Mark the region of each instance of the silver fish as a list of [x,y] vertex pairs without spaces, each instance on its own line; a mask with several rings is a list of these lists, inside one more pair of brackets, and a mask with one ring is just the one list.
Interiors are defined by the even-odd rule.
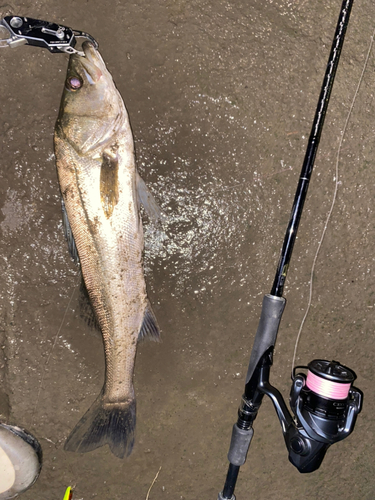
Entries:
[[106,364],[104,385],[100,395],[70,434],[65,445],[66,450],[83,453],[107,444],[115,455],[121,458],[131,453],[134,441],[136,405],[132,379],[138,339],[148,337],[155,340],[159,339],[159,328],[147,297],[142,258],[144,244],[142,222],[139,213],[139,203],[143,204],[152,217],[159,218],[160,212],[155,201],[137,172],[135,163],[133,138],[125,105],[101,56],[91,43],[85,42],[82,46],[85,56],[71,55],[54,138],[56,162],[65,215],[66,232],[72,256],[79,259],[84,282],[103,337]]

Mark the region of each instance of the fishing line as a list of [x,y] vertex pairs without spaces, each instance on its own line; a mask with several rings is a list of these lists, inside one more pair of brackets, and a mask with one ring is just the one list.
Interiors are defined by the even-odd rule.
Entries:
[[60,333],[65,322],[65,319],[69,308],[72,302],[75,293],[76,287],[74,287],[68,304],[66,308],[62,319],[59,327],[55,336],[54,342],[51,349],[49,353],[43,369],[42,377],[40,383],[38,392],[34,409],[32,416],[32,421],[34,421],[34,419],[36,411],[38,405],[41,392],[42,389],[46,371],[48,365],[53,351],[56,345],[58,337]]
[[148,490],[147,495],[145,500],[148,500],[149,499],[149,495],[152,488],[158,477],[161,470],[162,466],[160,466],[158,471],[150,486]]
[[337,152],[335,168],[335,186],[331,206],[327,216],[320,240],[319,241],[313,262],[310,277],[309,298],[306,310],[300,325],[295,344],[292,365],[292,374],[294,369],[297,350],[303,328],[312,303],[313,289],[313,276],[315,269],[317,260],[327,229],[334,207],[336,202],[339,182],[339,160],[342,148],[343,141],[347,130],[348,125],[355,103],[367,66],[373,46],[375,34],[375,28],[371,37],[369,46],[361,74],[359,80],[344,126],[341,136]]

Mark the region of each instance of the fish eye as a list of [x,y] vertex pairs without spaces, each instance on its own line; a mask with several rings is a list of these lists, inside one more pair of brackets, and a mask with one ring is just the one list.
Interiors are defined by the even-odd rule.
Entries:
[[66,86],[68,90],[75,91],[79,90],[82,86],[83,84],[82,80],[78,77],[77,76],[68,77],[68,78],[66,82]]

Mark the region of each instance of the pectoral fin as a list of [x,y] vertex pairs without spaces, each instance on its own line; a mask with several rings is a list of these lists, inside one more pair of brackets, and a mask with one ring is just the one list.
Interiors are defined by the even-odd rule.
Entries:
[[106,150],[103,155],[100,176],[100,193],[103,210],[107,219],[111,217],[113,211],[119,200],[118,170],[119,169],[117,155],[109,154]]

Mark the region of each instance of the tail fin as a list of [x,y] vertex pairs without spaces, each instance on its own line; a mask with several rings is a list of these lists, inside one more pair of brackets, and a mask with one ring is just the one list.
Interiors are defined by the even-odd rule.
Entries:
[[136,404],[134,399],[122,404],[105,405],[101,394],[78,423],[69,436],[65,444],[64,449],[68,451],[83,453],[91,451],[106,444],[108,444],[113,454],[119,458],[123,458],[130,455],[134,444],[134,436],[136,420]]

